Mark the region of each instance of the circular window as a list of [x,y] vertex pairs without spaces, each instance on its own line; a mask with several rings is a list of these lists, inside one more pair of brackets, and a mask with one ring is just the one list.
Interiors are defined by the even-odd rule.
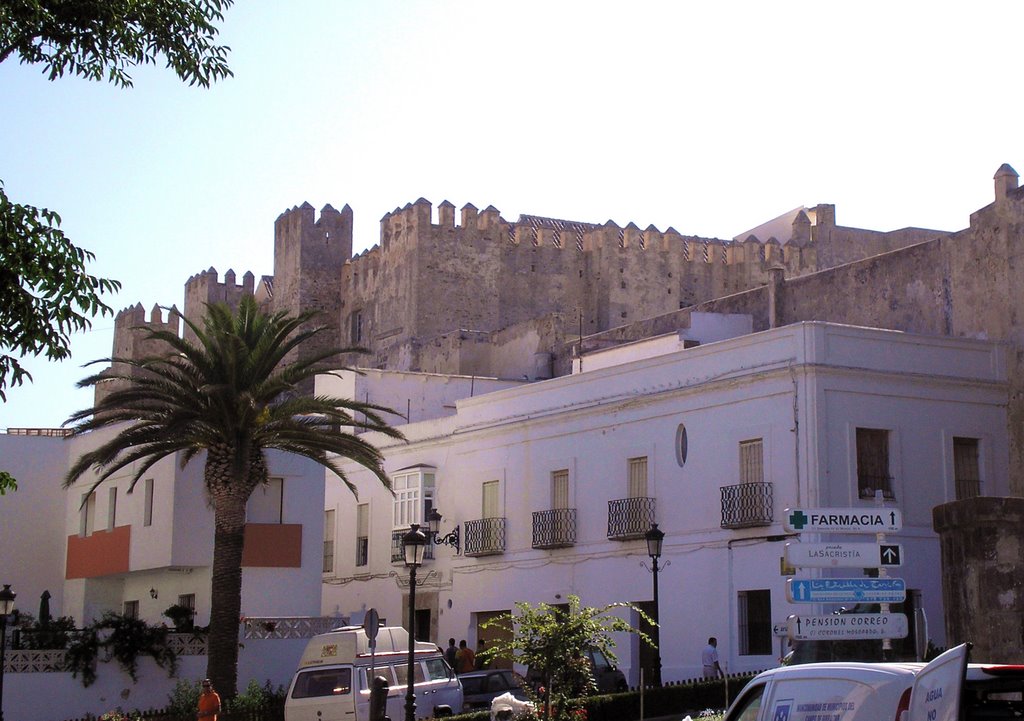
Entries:
[[683,467],[686,462],[688,451],[688,440],[687,431],[684,424],[679,424],[676,434],[675,450],[678,464]]

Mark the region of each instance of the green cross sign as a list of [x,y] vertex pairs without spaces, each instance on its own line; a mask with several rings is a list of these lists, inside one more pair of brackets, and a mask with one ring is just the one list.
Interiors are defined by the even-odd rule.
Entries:
[[798,531],[802,529],[809,519],[803,512],[802,510],[797,510],[789,516],[789,522],[792,527],[793,528]]

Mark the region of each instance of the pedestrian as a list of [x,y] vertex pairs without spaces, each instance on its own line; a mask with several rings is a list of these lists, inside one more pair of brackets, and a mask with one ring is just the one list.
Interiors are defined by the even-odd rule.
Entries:
[[221,709],[221,703],[219,695],[213,690],[211,679],[204,679],[202,682],[202,691],[198,701],[198,709],[197,718],[207,721],[217,721],[218,715]]
[[703,671],[703,677],[706,679],[724,677],[724,673],[720,666],[717,648],[717,637],[709,637],[708,644],[702,651],[701,656]]
[[454,638],[449,638],[448,642],[448,646],[444,651],[444,657],[449,666],[454,670],[456,669],[457,659],[457,650],[456,643]]
[[475,655],[475,670],[484,670],[487,668],[488,664],[482,654],[485,650],[485,642],[483,639],[479,639]]
[[467,646],[467,642],[464,639],[459,642],[459,648],[456,657],[456,670],[458,674],[467,673],[473,671],[475,667],[475,655],[472,649]]

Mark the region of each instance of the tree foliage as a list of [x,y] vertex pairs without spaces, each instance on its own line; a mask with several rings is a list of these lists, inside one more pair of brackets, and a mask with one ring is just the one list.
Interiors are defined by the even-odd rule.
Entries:
[[264,313],[250,295],[241,300],[237,313],[224,304],[209,305],[201,326],[185,318],[195,342],[168,331],[148,329],[148,337],[168,348],[165,354],[144,358],[108,358],[114,367],[80,381],[81,388],[112,382],[117,384],[93,406],[70,416],[74,435],[113,426],[117,434],[75,460],[64,482],[67,488],[93,468],[98,473],[89,491],[121,470],[131,469],[131,488],[160,460],[177,453],[183,466],[205,451],[204,485],[214,511],[214,550],[209,637],[208,675],[221,695],[234,696],[237,679],[237,639],[241,593],[241,560],[246,503],[255,488],[269,479],[265,451],[273,449],[304,456],[329,469],[355,492],[338,459],[348,458],[370,470],[385,486],[391,488],[378,449],[348,428],[377,431],[395,439],[403,436],[383,419],[382,413],[394,413],[380,406],[352,399],[303,395],[300,388],[317,374],[339,368],[336,358],[359,349],[330,349],[311,353],[286,365],[286,357],[327,330],[308,325],[314,314]]
[[127,70],[135,65],[154,64],[160,56],[183,81],[208,87],[211,82],[232,75],[227,63],[228,47],[216,44],[218,30],[214,23],[223,20],[223,13],[234,0],[0,0],[0,62],[16,54],[23,64],[42,64],[49,81],[68,74],[98,81],[105,79],[119,86],[130,87],[134,83]]
[[653,623],[652,619],[637,607],[627,603],[614,603],[599,608],[582,606],[579,596],[569,595],[567,608],[540,603],[535,606],[525,602],[517,602],[515,613],[500,616],[483,624],[483,628],[496,628],[505,631],[501,638],[494,639],[482,655],[485,659],[510,658],[528,667],[531,675],[542,679],[542,699],[547,716],[553,711],[556,719],[570,719],[581,706],[577,699],[597,692],[597,687],[585,652],[591,649],[599,650],[613,663],[616,659],[611,633],[635,633],[645,642],[651,643],[650,637],[614,613],[625,609],[633,611],[648,623]]
[[6,400],[6,387],[20,385],[30,375],[19,362],[20,356],[45,354],[48,359],[58,361],[70,356],[70,335],[91,327],[90,317],[113,312],[100,298],[100,294],[120,289],[119,282],[95,277],[87,272],[86,263],[93,260],[93,254],[73,245],[59,227],[61,218],[53,211],[10,202],[0,180],[0,330],[0,400]]
[[0,496],[5,495],[9,491],[16,491],[18,487],[17,482],[7,471],[0,471]]

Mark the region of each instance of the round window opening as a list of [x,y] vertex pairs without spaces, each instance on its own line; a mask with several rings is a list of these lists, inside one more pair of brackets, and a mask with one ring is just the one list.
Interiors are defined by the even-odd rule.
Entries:
[[676,434],[676,441],[675,446],[678,465],[682,466],[686,463],[688,451],[688,440],[687,431],[684,424],[679,424]]

